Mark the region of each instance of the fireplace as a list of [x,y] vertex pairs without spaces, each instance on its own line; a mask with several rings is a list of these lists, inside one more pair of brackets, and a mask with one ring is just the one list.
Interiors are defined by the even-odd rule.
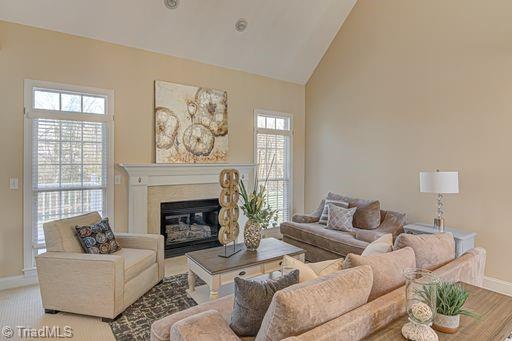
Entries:
[[218,239],[218,234],[220,226],[218,220],[218,215],[221,208],[217,199],[205,199],[198,200],[167,202],[161,203],[160,208],[160,231],[165,239],[165,257],[171,257],[185,254],[186,252],[219,246],[221,245]]

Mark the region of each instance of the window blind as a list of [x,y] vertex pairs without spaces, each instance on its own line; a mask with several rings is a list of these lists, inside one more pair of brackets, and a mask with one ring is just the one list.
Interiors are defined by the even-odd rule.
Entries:
[[264,182],[268,176],[267,185],[267,203],[274,209],[278,209],[278,223],[289,220],[291,212],[291,183],[290,179],[291,143],[290,117],[274,116],[270,114],[259,114],[256,121],[257,125],[256,132],[256,162],[258,165],[258,172],[257,176],[260,183]]
[[105,210],[105,201],[107,186],[107,130],[106,123],[37,118],[33,120],[32,159],[33,220],[36,224],[33,233],[33,242],[35,247],[44,247],[43,223],[47,221],[64,218],[92,211],[98,211],[101,215]]

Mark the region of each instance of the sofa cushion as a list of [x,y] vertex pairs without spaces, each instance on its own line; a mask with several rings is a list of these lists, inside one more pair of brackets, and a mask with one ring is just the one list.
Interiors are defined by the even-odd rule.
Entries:
[[354,214],[357,208],[349,208],[339,207],[331,203],[327,205],[328,209],[328,217],[327,224],[326,228],[339,231],[349,232],[353,232],[353,220]]
[[235,277],[234,281],[235,285],[234,302],[233,310],[231,318],[230,326],[237,335],[242,336],[256,336],[260,327],[266,312],[272,300],[273,296],[276,292],[299,282],[299,270],[293,270],[293,271],[277,279],[271,279],[261,282]]
[[317,277],[329,274],[333,272],[343,270],[343,259],[329,260],[324,261],[315,263],[305,263],[295,258],[285,255],[283,258],[283,266],[293,268],[299,270],[299,281],[300,283],[317,278]]
[[384,235],[387,233],[380,232],[379,229],[369,230],[364,229],[354,228],[355,236],[355,238],[370,243],[378,239]]
[[387,253],[393,251],[393,238],[392,234],[387,234],[383,235],[379,238],[368,245],[365,249],[361,255],[362,256],[367,256],[375,254],[380,254]]
[[349,205],[348,203],[343,201],[333,200],[326,199],[324,202],[324,207],[318,222],[325,225],[328,223],[328,220],[330,205],[333,205],[338,207],[347,208],[347,210]]
[[76,236],[75,229],[75,225],[87,225],[94,224],[100,221],[101,217],[98,212],[93,212],[65,219],[64,219],[47,222],[43,224],[44,235],[45,235],[46,250],[50,252],[65,252],[84,253],[84,252],[80,243]]
[[142,249],[138,249],[124,248],[114,253],[116,255],[124,257],[125,283],[132,279],[155,263],[156,263],[156,252],[152,250]]
[[380,202],[376,200],[368,200],[353,198],[348,197],[330,192],[329,191],[327,198],[329,200],[333,200],[344,201],[349,203],[349,208],[356,207],[357,209],[354,215],[354,220],[353,225],[358,228],[365,229],[373,229],[378,228],[381,222],[381,217]]
[[110,226],[108,217],[106,217],[95,223],[94,224],[80,225],[75,226],[76,235],[84,251],[84,252],[92,254],[110,254],[122,249],[118,243]]
[[369,243],[355,239],[353,234],[348,232],[337,231],[326,229],[322,224],[304,224],[289,222],[285,222],[281,224],[281,233],[288,237],[314,246],[331,252],[341,256],[345,256],[349,253],[353,253],[360,254]]
[[156,321],[151,326],[151,341],[170,341],[170,331],[172,326],[177,322],[183,319],[208,310],[214,310],[220,313],[226,322],[230,321],[234,300],[233,295],[228,295],[230,296],[223,297],[213,301],[206,302],[167,316]]
[[414,268],[416,264],[413,248],[407,247],[399,250],[383,254],[376,254],[368,256],[363,256],[350,254],[345,258],[344,269],[366,265],[372,266],[373,274],[373,287],[369,299],[370,301],[387,293],[405,284],[404,270],[408,268]]
[[255,340],[280,340],[290,336],[295,336],[340,316],[349,311],[366,303],[371,290],[373,277],[370,266],[365,266],[337,272],[306,282],[289,287],[279,291],[275,294],[271,304],[265,316],[261,327]]
[[170,339],[174,341],[186,341],[190,340],[199,341],[238,341],[240,340],[234,332],[230,328],[220,313],[214,310],[209,310],[188,317],[175,323],[171,328],[170,335]]
[[455,258],[455,242],[452,233],[423,234],[417,235],[403,233],[397,237],[394,246],[395,250],[401,249],[405,247],[411,247],[414,251],[416,258],[416,267],[423,269],[433,270],[446,264]]

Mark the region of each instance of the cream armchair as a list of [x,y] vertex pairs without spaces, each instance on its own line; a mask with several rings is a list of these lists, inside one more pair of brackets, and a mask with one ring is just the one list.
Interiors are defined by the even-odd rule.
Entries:
[[110,255],[88,254],[84,253],[74,231],[74,225],[86,225],[98,222],[101,218],[97,211],[83,215],[66,219],[44,223],[44,229],[47,252],[36,257],[36,263],[43,306],[46,313],[54,313],[61,311],[102,317],[105,321],[114,319],[130,305],[164,278],[164,239],[162,235],[114,233],[116,238],[122,249]]

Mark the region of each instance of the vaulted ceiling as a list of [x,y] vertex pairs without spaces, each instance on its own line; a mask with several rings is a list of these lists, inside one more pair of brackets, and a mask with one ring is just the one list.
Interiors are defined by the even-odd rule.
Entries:
[[[244,71],[301,84],[306,83],[357,0],[179,0],[177,9],[171,10],[165,7],[163,0],[39,0],[35,1],[21,0],[0,0],[0,19],[101,40]],[[235,22],[240,18],[245,18],[249,24],[244,32],[235,31]]]

